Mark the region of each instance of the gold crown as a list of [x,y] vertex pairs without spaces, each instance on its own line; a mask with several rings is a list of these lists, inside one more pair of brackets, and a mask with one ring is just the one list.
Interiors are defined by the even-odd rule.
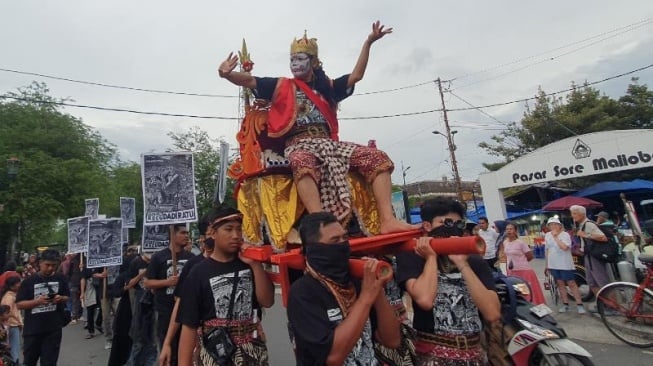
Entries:
[[291,54],[300,53],[305,53],[312,56],[317,57],[318,55],[318,47],[316,38],[312,38],[308,39],[307,36],[305,29],[303,37],[298,40],[296,37],[291,43],[290,52]]

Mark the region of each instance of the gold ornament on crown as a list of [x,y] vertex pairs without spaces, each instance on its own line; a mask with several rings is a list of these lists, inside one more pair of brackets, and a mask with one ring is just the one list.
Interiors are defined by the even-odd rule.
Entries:
[[316,38],[307,38],[306,29],[302,38],[298,39],[296,38],[292,41],[290,49],[290,54],[301,53],[305,53],[312,56],[317,57],[318,55],[318,47]]

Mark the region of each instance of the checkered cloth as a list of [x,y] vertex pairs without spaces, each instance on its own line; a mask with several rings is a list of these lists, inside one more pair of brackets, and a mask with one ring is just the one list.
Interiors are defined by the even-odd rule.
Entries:
[[333,213],[341,222],[346,220],[351,213],[352,200],[347,177],[350,166],[350,160],[353,152],[357,145],[353,143],[334,141],[328,138],[310,138],[300,140],[287,147],[284,152],[286,157],[291,153],[295,151],[304,151],[314,155],[317,161],[320,178],[319,187],[318,185],[322,207],[326,210]]

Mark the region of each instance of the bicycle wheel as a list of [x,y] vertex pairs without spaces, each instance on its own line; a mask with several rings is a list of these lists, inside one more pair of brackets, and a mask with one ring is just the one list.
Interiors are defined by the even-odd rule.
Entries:
[[556,305],[557,306],[559,302],[559,295],[556,281],[555,280],[551,274],[547,274],[546,277],[546,281],[545,288],[550,292],[551,298],[555,306]]
[[597,299],[597,307],[604,324],[612,334],[622,341],[632,346],[643,348],[653,347],[653,295],[647,292],[643,292],[643,296],[640,303],[636,307],[635,312],[630,312],[634,307],[634,298],[639,287],[635,284],[619,283],[613,283],[602,288]]
[[[574,276],[575,281],[579,289],[580,294],[583,302],[590,302],[594,296],[586,280],[585,273],[585,268],[577,264]],[[574,297],[571,293],[568,288],[568,293],[570,297]]]

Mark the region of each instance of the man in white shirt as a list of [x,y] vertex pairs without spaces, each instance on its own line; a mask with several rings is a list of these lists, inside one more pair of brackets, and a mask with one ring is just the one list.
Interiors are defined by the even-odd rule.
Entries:
[[480,217],[478,221],[479,228],[478,235],[485,241],[486,245],[486,250],[484,256],[484,260],[489,264],[490,268],[494,268],[495,262],[497,261],[496,254],[496,242],[499,235],[495,229],[489,227],[489,223],[487,217]]

